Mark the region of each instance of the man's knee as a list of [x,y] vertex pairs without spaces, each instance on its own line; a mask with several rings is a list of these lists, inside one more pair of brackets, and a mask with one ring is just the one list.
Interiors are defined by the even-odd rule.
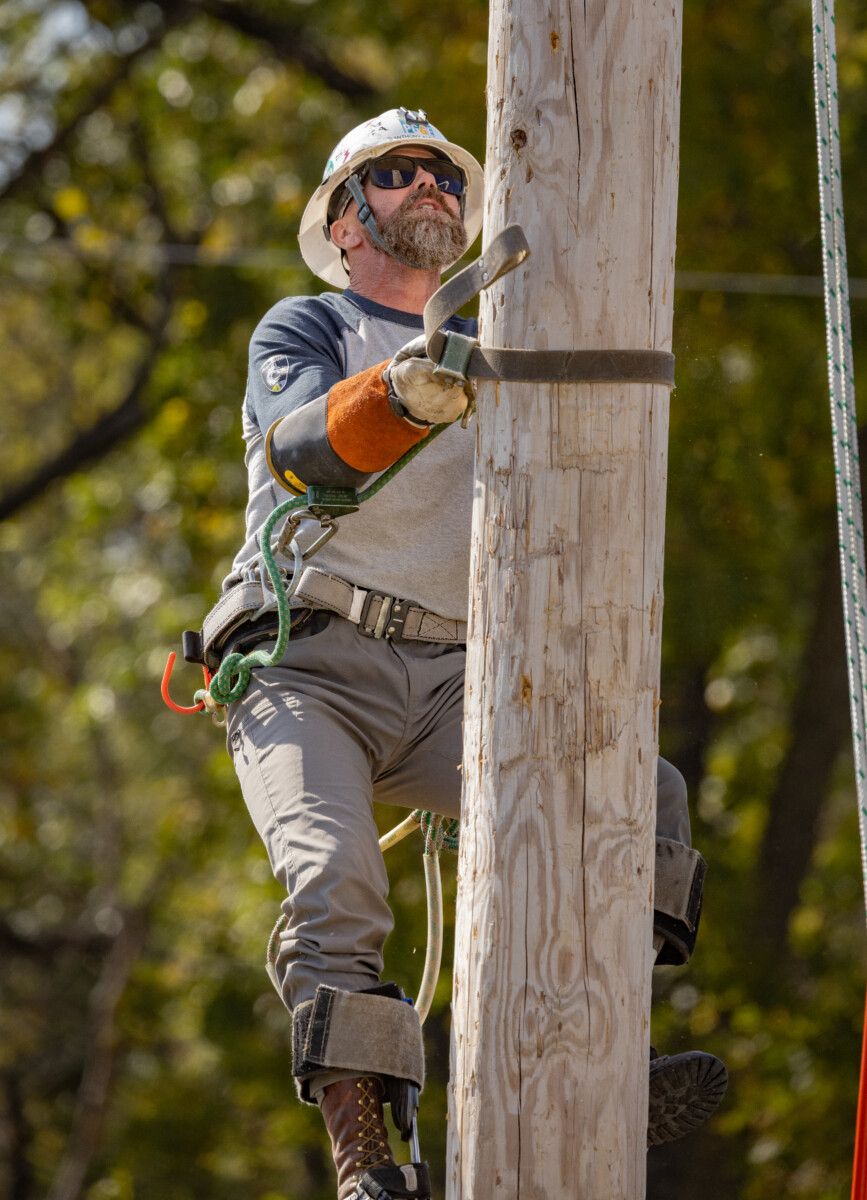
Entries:
[[687,962],[695,945],[701,911],[703,887],[706,865],[701,855],[690,847],[691,841],[686,782],[682,775],[671,763],[660,757],[657,768],[657,810],[654,903],[654,933],[662,943],[657,962],[661,964],[679,964]]
[[691,845],[691,838],[687,788],[683,776],[673,765],[660,756],[657,761],[657,805],[656,830],[657,836],[680,842],[687,846]]
[[695,945],[700,917],[706,864],[699,852],[677,841],[657,836],[655,846],[654,913],[653,920],[654,933],[663,943],[657,958],[657,965],[682,964],[688,961]]

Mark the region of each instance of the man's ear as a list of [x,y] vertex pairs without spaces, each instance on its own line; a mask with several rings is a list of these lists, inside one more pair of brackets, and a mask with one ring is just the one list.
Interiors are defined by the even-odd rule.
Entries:
[[364,241],[359,222],[353,218],[341,217],[334,221],[330,227],[331,240],[342,251],[350,250],[358,247]]

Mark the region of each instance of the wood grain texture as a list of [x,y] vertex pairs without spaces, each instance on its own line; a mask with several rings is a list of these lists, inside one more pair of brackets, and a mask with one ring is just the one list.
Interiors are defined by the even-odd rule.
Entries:
[[[598,1200],[637,1200],[644,1196],[655,778],[668,402],[667,389],[635,385],[543,386],[485,383],[479,395],[462,831],[456,941],[447,1197],[451,1200],[550,1200],[564,1196]],[[681,6],[652,0],[588,0],[584,3],[492,0],[489,56],[486,237],[517,219],[533,247],[530,261],[484,294],[481,319],[484,344],[536,348],[671,348],[676,202]]]

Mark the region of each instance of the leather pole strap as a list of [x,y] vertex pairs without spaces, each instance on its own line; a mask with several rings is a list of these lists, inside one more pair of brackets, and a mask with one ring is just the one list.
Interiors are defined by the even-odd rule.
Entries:
[[[478,346],[473,351],[466,369],[467,377],[524,382],[575,383],[639,383],[674,387],[674,356],[670,352],[651,350],[533,350]],[[440,327],[463,306],[505,274],[519,266],[531,253],[521,225],[513,224],[503,229],[493,240],[484,254],[441,286],[424,307],[424,324],[428,358],[438,363],[446,346],[446,336]]]

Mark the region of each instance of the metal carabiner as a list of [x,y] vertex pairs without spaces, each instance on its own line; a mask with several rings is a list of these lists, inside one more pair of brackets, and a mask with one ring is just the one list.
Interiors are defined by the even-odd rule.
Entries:
[[[300,584],[302,574],[301,565],[316,553],[338,532],[339,526],[336,518],[319,519],[308,515],[306,519],[319,520],[324,531],[306,551],[302,551],[294,537],[287,543],[286,538],[290,528],[289,522],[281,535],[274,552],[282,552],[285,556],[290,550],[295,558],[291,578],[285,589],[285,594],[287,599],[292,597]],[[250,615],[250,620],[256,620],[277,608],[277,598],[267,572],[260,567],[259,577],[263,590],[264,600],[260,608]],[[302,518],[292,521],[291,530],[296,530]]]
[[306,562],[310,558],[316,553],[338,532],[339,524],[337,518],[329,518],[319,521],[324,531],[317,539],[302,555],[302,562]]

